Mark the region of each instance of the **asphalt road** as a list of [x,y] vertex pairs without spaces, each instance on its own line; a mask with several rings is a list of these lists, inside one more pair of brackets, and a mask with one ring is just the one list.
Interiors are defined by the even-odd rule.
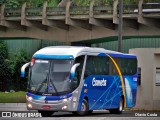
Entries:
[[[83,116],[84,117],[78,116],[76,116],[71,113],[67,112],[59,112],[53,113],[55,114],[51,116],[53,117],[46,117],[40,118],[42,117],[34,118],[24,118],[22,119],[29,120],[27,119],[46,120],[131,120],[129,119],[135,120],[144,119],[153,120],[151,119],[155,120],[159,120],[160,118],[160,113],[158,112],[136,112],[128,111],[124,111],[123,114],[111,114],[107,111],[94,111],[91,115]],[[23,118],[19,117],[4,117],[2,118],[1,116],[0,120],[2,119],[5,120],[11,119],[12,120],[17,119],[15,120],[20,120]],[[156,113],[158,117],[152,117],[148,115],[156,115]],[[36,112],[34,111],[34,113],[38,113]],[[140,115],[142,116],[137,116]],[[144,116],[145,115],[147,116]]]
[[[159,120],[160,118],[160,111],[158,112],[154,111],[156,112],[150,111],[146,112],[142,111],[141,112],[135,111],[123,111],[123,113],[121,114],[110,114],[109,111],[105,110],[101,111],[95,111],[90,115],[85,116],[81,117],[82,116],[76,116],[71,113],[67,112],[56,112],[51,116],[53,117],[41,118],[42,117],[32,118],[22,118],[27,120],[33,119],[36,120],[131,120],[129,119],[137,120],[142,119],[155,120]],[[0,106],[0,116],[2,116],[2,112],[6,111],[12,114],[13,115],[10,117],[0,117],[0,120],[9,120],[7,119],[14,120],[19,120],[23,119],[21,118],[23,116],[18,117],[14,115],[13,114],[13,110],[14,112],[14,113],[18,114],[20,113],[21,115],[25,113],[26,114],[34,113],[38,114],[38,112],[36,111],[27,111],[25,103],[18,103],[12,104],[14,103],[9,104],[1,103]],[[156,117],[150,117],[154,115]],[[11,110],[12,112],[10,112]]]

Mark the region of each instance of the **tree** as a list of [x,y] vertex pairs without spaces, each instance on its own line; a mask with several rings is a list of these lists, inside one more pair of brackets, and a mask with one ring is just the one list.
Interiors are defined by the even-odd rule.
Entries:
[[8,89],[8,83],[11,83],[9,82],[11,79],[10,72],[8,68],[7,62],[8,56],[8,52],[6,44],[5,45],[4,41],[1,40],[0,43],[0,91],[7,91]]
[[14,80],[14,87],[16,88],[13,88],[17,91],[21,90],[25,91],[26,90],[27,82],[27,78],[21,79],[20,77],[21,69],[22,65],[23,65],[29,61],[30,61],[30,58],[32,58],[28,56],[25,50],[21,49],[20,49],[18,53],[14,56],[13,57],[10,61],[10,65],[9,63],[11,73],[12,73],[11,75]]

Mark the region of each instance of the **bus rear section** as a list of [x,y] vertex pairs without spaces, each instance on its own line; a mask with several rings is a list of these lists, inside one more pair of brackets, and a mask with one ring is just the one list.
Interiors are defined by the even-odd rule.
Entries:
[[88,55],[87,58],[84,76],[84,83],[80,97],[78,109],[79,111],[81,108],[81,104],[83,104],[83,100],[86,99],[89,107],[88,108],[89,111],[96,110],[100,110],[105,109],[110,111],[110,113],[122,113],[123,109],[126,108],[130,108],[134,107],[136,103],[137,83],[137,76],[138,78],[137,69],[137,60],[136,56],[131,55],[127,55],[117,54],[118,55],[112,54],[99,54],[98,56]]

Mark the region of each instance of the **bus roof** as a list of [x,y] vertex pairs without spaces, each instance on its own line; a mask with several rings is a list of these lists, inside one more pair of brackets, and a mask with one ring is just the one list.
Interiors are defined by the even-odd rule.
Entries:
[[77,57],[78,56],[87,54],[92,53],[96,54],[97,55],[101,54],[102,53],[109,54],[114,56],[115,55],[126,56],[130,56],[135,57],[135,55],[127,54],[122,53],[109,50],[104,49],[104,48],[88,47],[72,46],[49,46],[51,47],[46,47],[41,49],[34,54],[33,57],[38,58],[46,58],[46,56],[50,56],[54,57],[53,56],[56,58],[57,57],[58,59],[61,55],[62,60],[64,58],[73,58],[73,59]]

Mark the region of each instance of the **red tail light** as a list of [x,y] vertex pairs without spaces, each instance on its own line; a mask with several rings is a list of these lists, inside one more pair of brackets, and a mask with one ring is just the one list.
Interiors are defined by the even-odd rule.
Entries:
[[31,64],[29,65],[33,66],[35,62],[35,59],[32,59],[31,62]]

